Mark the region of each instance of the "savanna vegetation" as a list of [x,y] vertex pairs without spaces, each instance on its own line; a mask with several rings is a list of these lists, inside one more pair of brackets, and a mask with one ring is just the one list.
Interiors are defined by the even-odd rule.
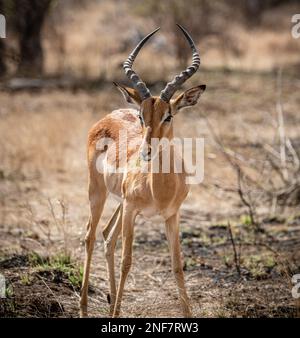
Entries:
[[[193,187],[181,210],[181,236],[187,284],[195,317],[299,317],[300,303],[291,296],[292,276],[300,272],[300,119],[299,115],[300,99],[300,41],[291,36],[291,16],[300,12],[300,1],[240,1],[238,7],[231,1],[190,1],[172,0],[162,1],[108,1],[84,0],[8,1],[0,0],[0,13],[7,15],[7,39],[0,39],[0,272],[6,279],[6,298],[0,299],[0,317],[77,317],[84,251],[85,224],[88,216],[86,146],[87,133],[92,124],[113,110],[127,105],[112,84],[112,80],[127,84],[121,65],[138,40],[157,26],[161,26],[161,31],[137,58],[136,67],[154,93],[158,93],[169,79],[190,61],[190,50],[174,26],[177,21],[191,32],[201,53],[201,69],[185,86],[204,83],[208,86],[198,105],[175,116],[175,132],[178,137],[205,137],[205,163],[204,182]],[[122,316],[145,317],[181,316],[163,225],[139,218],[136,226],[133,265],[126,288],[122,308]],[[109,308],[107,301],[108,286],[102,240],[99,232],[96,244],[91,275],[90,298],[91,316],[107,316]],[[108,199],[100,227],[110,218],[116,202]],[[118,244],[117,257],[122,252]]]

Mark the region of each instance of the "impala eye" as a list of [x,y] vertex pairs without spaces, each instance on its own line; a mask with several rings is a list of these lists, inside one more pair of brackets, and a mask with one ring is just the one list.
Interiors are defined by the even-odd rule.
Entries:
[[138,115],[138,117],[140,121],[141,125],[143,125],[143,119],[141,115]]
[[172,115],[168,115],[167,119],[166,117],[164,121],[165,122],[170,122],[171,121],[173,116]]

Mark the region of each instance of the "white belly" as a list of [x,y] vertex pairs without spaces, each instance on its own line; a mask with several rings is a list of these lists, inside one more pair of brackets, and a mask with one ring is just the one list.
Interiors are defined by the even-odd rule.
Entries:
[[[149,207],[142,209],[139,213],[141,216],[148,220],[154,221],[155,222],[164,223],[169,216],[165,217],[166,213],[165,212],[163,216],[155,207],[152,206],[149,206]],[[119,196],[115,194],[111,193],[110,194],[114,200],[120,203],[123,203],[124,200]]]
[[162,223],[164,223],[172,214],[171,210],[164,210],[164,212],[162,212],[158,210],[154,207],[152,206],[148,206],[150,207],[144,208],[145,209],[141,210],[140,215],[149,220],[156,221]]

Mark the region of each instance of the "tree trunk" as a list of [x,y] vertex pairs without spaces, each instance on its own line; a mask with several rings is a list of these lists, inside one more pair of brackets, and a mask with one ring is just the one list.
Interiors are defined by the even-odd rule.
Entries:
[[256,26],[260,24],[263,11],[265,7],[266,3],[265,1],[255,0],[246,0],[245,3],[245,14],[247,21],[250,26]]
[[5,47],[4,43],[1,38],[0,41],[0,76],[1,78],[4,74],[5,76],[6,70],[5,58],[4,53],[5,55]]
[[41,40],[41,33],[44,21],[45,21],[46,15],[50,6],[51,0],[15,0],[15,8],[16,28],[18,33],[20,54],[20,60],[17,71],[18,75],[25,76],[41,76],[43,72],[43,52]]

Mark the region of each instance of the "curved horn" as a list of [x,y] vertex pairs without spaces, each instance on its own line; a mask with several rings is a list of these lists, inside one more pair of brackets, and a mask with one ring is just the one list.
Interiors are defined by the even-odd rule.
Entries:
[[161,92],[160,97],[163,101],[168,102],[169,102],[172,97],[179,87],[181,85],[197,71],[200,65],[200,56],[197,50],[194,42],[189,34],[181,25],[177,24],[177,25],[183,33],[188,41],[193,53],[192,64],[192,65],[175,77],[172,82],[167,83],[166,87]]
[[141,80],[139,76],[133,71],[132,66],[136,57],[143,46],[151,36],[155,34],[160,28],[158,28],[149,34],[142,40],[139,43],[131,53],[127,59],[124,63],[123,66],[125,73],[130,80],[132,81],[133,85],[138,92],[141,97],[142,101],[151,96],[151,94],[145,83]]

